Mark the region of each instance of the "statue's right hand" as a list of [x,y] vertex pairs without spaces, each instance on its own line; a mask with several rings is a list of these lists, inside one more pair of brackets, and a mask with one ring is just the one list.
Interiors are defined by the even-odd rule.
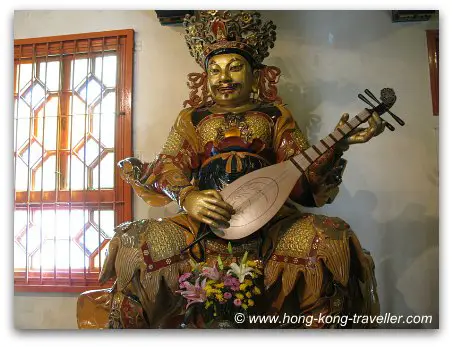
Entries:
[[235,213],[232,206],[224,201],[219,193],[215,190],[208,190],[198,191],[194,190],[188,194],[184,200],[183,205],[184,210],[192,217],[197,220],[216,228],[224,227],[227,228],[230,226],[228,221],[231,219],[231,215]]
[[135,180],[139,180],[142,174],[143,165],[145,165],[138,159],[133,157],[129,157],[122,160],[118,162],[117,166],[119,167],[120,177],[128,183],[130,183]]

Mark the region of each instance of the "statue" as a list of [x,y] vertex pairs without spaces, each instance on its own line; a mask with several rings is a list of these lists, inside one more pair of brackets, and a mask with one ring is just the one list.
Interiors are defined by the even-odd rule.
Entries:
[[[79,328],[147,328],[206,327],[198,315],[188,315],[185,298],[181,294],[181,275],[189,273],[197,263],[208,264],[217,272],[216,266],[232,264],[243,256],[257,264],[262,281],[261,302],[256,304],[254,312],[262,314],[327,315],[378,315],[379,311],[373,260],[368,252],[364,250],[348,224],[341,219],[301,212],[294,206],[317,207],[332,203],[339,190],[346,161],[341,157],[351,144],[364,143],[383,132],[386,124],[373,112],[367,128],[357,128],[325,152],[304,172],[291,191],[290,198],[269,222],[249,236],[236,240],[225,240],[208,231],[226,229],[235,210],[220,194],[223,188],[248,173],[293,158],[311,146],[278,95],[276,86],[280,72],[279,68],[261,64],[276,40],[275,25],[270,21],[263,23],[258,12],[200,11],[197,15],[185,18],[186,39],[190,52],[204,72],[189,74],[190,95],[178,117],[159,156],[151,163],[143,163],[135,158],[126,158],[118,164],[123,179],[130,183],[136,194],[151,206],[162,206],[175,200],[182,209],[176,216],[164,219],[131,221],[117,226],[99,277],[101,284],[112,278],[117,278],[112,288],[85,292],[78,298],[77,315]],[[312,324],[292,323],[273,324],[273,328],[337,328],[340,324],[319,321]],[[374,325],[350,322],[344,326],[369,328]],[[337,130],[349,121],[345,113],[337,124]]]

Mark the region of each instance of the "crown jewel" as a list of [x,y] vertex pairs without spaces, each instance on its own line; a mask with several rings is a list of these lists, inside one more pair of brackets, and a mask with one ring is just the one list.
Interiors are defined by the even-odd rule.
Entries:
[[234,48],[248,53],[256,64],[261,64],[264,58],[269,55],[268,48],[273,48],[276,37],[275,26],[272,21],[262,22],[260,13],[256,12],[240,11],[234,14],[229,11],[222,11],[213,10],[209,11],[199,11],[198,15],[194,16],[186,15],[184,21],[184,25],[186,32],[185,38],[191,54],[203,68],[207,58],[212,53],[218,50]]

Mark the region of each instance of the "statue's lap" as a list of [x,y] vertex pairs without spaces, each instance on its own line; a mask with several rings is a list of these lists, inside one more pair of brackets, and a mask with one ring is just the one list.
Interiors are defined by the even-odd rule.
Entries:
[[[219,256],[225,264],[235,261],[247,251],[250,259],[262,261],[264,277],[264,288],[272,293],[273,300],[269,304],[275,312],[284,310],[284,302],[294,290],[298,299],[297,304],[302,312],[313,312],[319,302],[330,307],[336,304],[339,311],[344,303],[335,293],[328,302],[324,299],[327,281],[345,289],[350,278],[351,246],[358,257],[359,271],[357,276],[365,276],[371,269],[370,259],[362,251],[354,234],[346,223],[338,218],[309,214],[301,214],[296,217],[264,231],[258,236],[232,244],[229,251],[227,241],[220,239],[209,239],[205,241],[204,259],[209,266],[215,264]],[[80,328],[91,328],[114,327],[115,317],[125,327],[146,327],[143,310],[137,299],[133,279],[136,274],[151,305],[157,302],[163,286],[173,293],[180,288],[178,280],[181,274],[190,270],[189,256],[187,252],[180,253],[196,236],[191,231],[189,222],[185,223],[182,216],[177,217],[159,220],[144,220],[126,223],[116,228],[116,232],[111,242],[108,256],[101,274],[116,273],[116,281],[114,290],[90,291],[81,296],[78,303],[78,320]],[[196,256],[201,256],[199,250],[195,249]],[[296,285],[303,280],[303,286]],[[86,312],[97,312],[90,315]]]

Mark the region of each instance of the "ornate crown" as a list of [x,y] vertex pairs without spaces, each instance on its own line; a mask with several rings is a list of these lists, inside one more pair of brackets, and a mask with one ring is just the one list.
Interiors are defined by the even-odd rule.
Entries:
[[258,65],[262,63],[263,59],[269,55],[268,48],[273,48],[276,37],[275,26],[272,21],[268,21],[263,24],[261,18],[261,14],[257,12],[240,11],[234,14],[229,11],[223,11],[212,10],[208,11],[199,11],[197,16],[186,15],[184,21],[184,25],[186,32],[185,38],[191,54],[202,67],[205,68],[206,59],[213,53],[220,50],[231,49],[235,49],[244,52],[252,58],[254,63]]

